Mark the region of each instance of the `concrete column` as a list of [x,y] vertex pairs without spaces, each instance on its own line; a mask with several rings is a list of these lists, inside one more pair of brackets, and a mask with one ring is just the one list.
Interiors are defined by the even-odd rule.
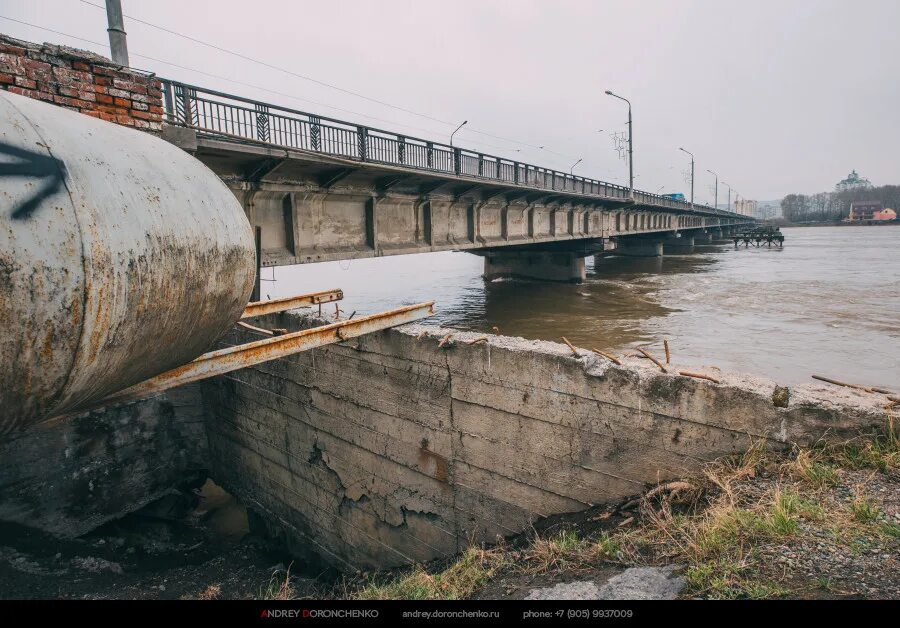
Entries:
[[502,277],[514,277],[550,281],[581,283],[586,279],[585,258],[570,252],[551,252],[545,251],[525,252],[524,251],[491,253],[485,256],[483,277],[487,280],[491,280]]
[[713,238],[709,230],[705,231],[694,233],[694,244],[709,244],[712,242]]
[[663,243],[661,238],[623,237],[617,238],[616,254],[625,256],[644,257],[659,257],[663,255]]
[[678,254],[691,252],[694,247],[694,236],[682,232],[680,237],[674,237],[674,235],[665,236],[662,242],[664,253],[669,254]]

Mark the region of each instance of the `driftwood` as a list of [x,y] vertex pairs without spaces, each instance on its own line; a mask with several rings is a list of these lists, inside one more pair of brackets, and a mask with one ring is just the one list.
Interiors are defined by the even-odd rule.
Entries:
[[872,392],[874,391],[870,388],[862,385],[844,382],[837,380],[832,379],[822,376],[813,374],[811,377],[817,380],[822,381],[836,385],[864,391],[868,392]]
[[426,331],[428,330],[423,330],[416,336],[416,340],[420,340],[426,336],[428,332]]
[[720,383],[720,380],[708,375],[687,371],[678,371],[679,375],[696,378],[707,380],[711,381],[715,383]]
[[560,337],[563,341],[569,348],[576,357],[580,357],[577,348],[573,346],[571,342],[565,337]]
[[478,338],[477,338],[467,343],[468,344],[472,345],[483,342],[488,342],[488,338],[487,336],[483,336]]
[[595,348],[590,349],[595,353],[618,365],[622,365],[621,364],[620,360],[613,355],[601,351]]
[[668,342],[665,338],[664,341],[664,347],[666,360],[666,364],[670,364],[670,351]]
[[637,351],[641,352],[644,356],[652,361],[655,365],[659,367],[662,372],[667,373],[667,369],[655,358],[651,354],[645,350],[641,348],[637,348]]
[[449,343],[453,334],[452,332],[447,334],[439,341],[438,346],[440,349]]

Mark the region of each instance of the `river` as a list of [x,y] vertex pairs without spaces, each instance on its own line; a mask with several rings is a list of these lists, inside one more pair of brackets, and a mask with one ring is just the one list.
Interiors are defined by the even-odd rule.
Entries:
[[641,345],[662,356],[662,340],[667,339],[677,362],[762,374],[783,383],[809,382],[811,373],[868,385],[900,389],[900,228],[896,227],[810,227],[785,229],[785,248],[735,248],[731,245],[697,246],[692,253],[654,258],[606,257],[596,266],[589,258],[587,282],[580,284],[503,280],[486,283],[482,278],[483,258],[468,253],[444,252],[265,269],[262,295],[274,297],[339,287],[345,290],[344,313],[367,313],[427,300],[436,300],[435,323],[467,330],[490,332],[496,327],[505,335],[558,341],[562,335],[580,347],[618,352]]

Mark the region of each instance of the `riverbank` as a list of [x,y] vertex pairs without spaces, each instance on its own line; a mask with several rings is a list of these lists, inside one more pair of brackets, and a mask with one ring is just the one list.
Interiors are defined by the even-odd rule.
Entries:
[[0,555],[0,588],[4,598],[122,599],[518,599],[538,595],[570,595],[613,590],[609,583],[633,567],[670,568],[678,597],[711,599],[734,598],[839,598],[895,599],[900,593],[900,435],[889,414],[885,431],[828,447],[798,448],[783,454],[756,448],[739,457],[725,457],[709,464],[700,473],[658,486],[623,502],[541,522],[533,531],[494,546],[471,547],[455,558],[405,570],[344,576],[307,572],[283,552],[248,532],[242,508],[221,492],[212,491],[181,517],[174,496],[81,538],[62,543],[25,530],[5,530]]

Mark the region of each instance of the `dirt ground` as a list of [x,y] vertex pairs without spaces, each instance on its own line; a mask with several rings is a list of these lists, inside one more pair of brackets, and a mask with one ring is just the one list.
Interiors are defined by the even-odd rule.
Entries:
[[471,547],[458,557],[391,573],[344,575],[305,572],[292,558],[249,532],[246,511],[230,496],[209,481],[198,494],[174,494],[82,538],[61,541],[24,527],[0,524],[0,598],[7,599],[383,599],[523,599],[534,589],[583,581],[600,584],[634,566],[674,566],[685,585],[679,597],[704,598],[899,599],[900,590],[900,439],[864,441],[831,451],[751,452],[742,458],[714,463],[695,477],[657,487],[624,502],[542,521],[532,530],[497,547]]

